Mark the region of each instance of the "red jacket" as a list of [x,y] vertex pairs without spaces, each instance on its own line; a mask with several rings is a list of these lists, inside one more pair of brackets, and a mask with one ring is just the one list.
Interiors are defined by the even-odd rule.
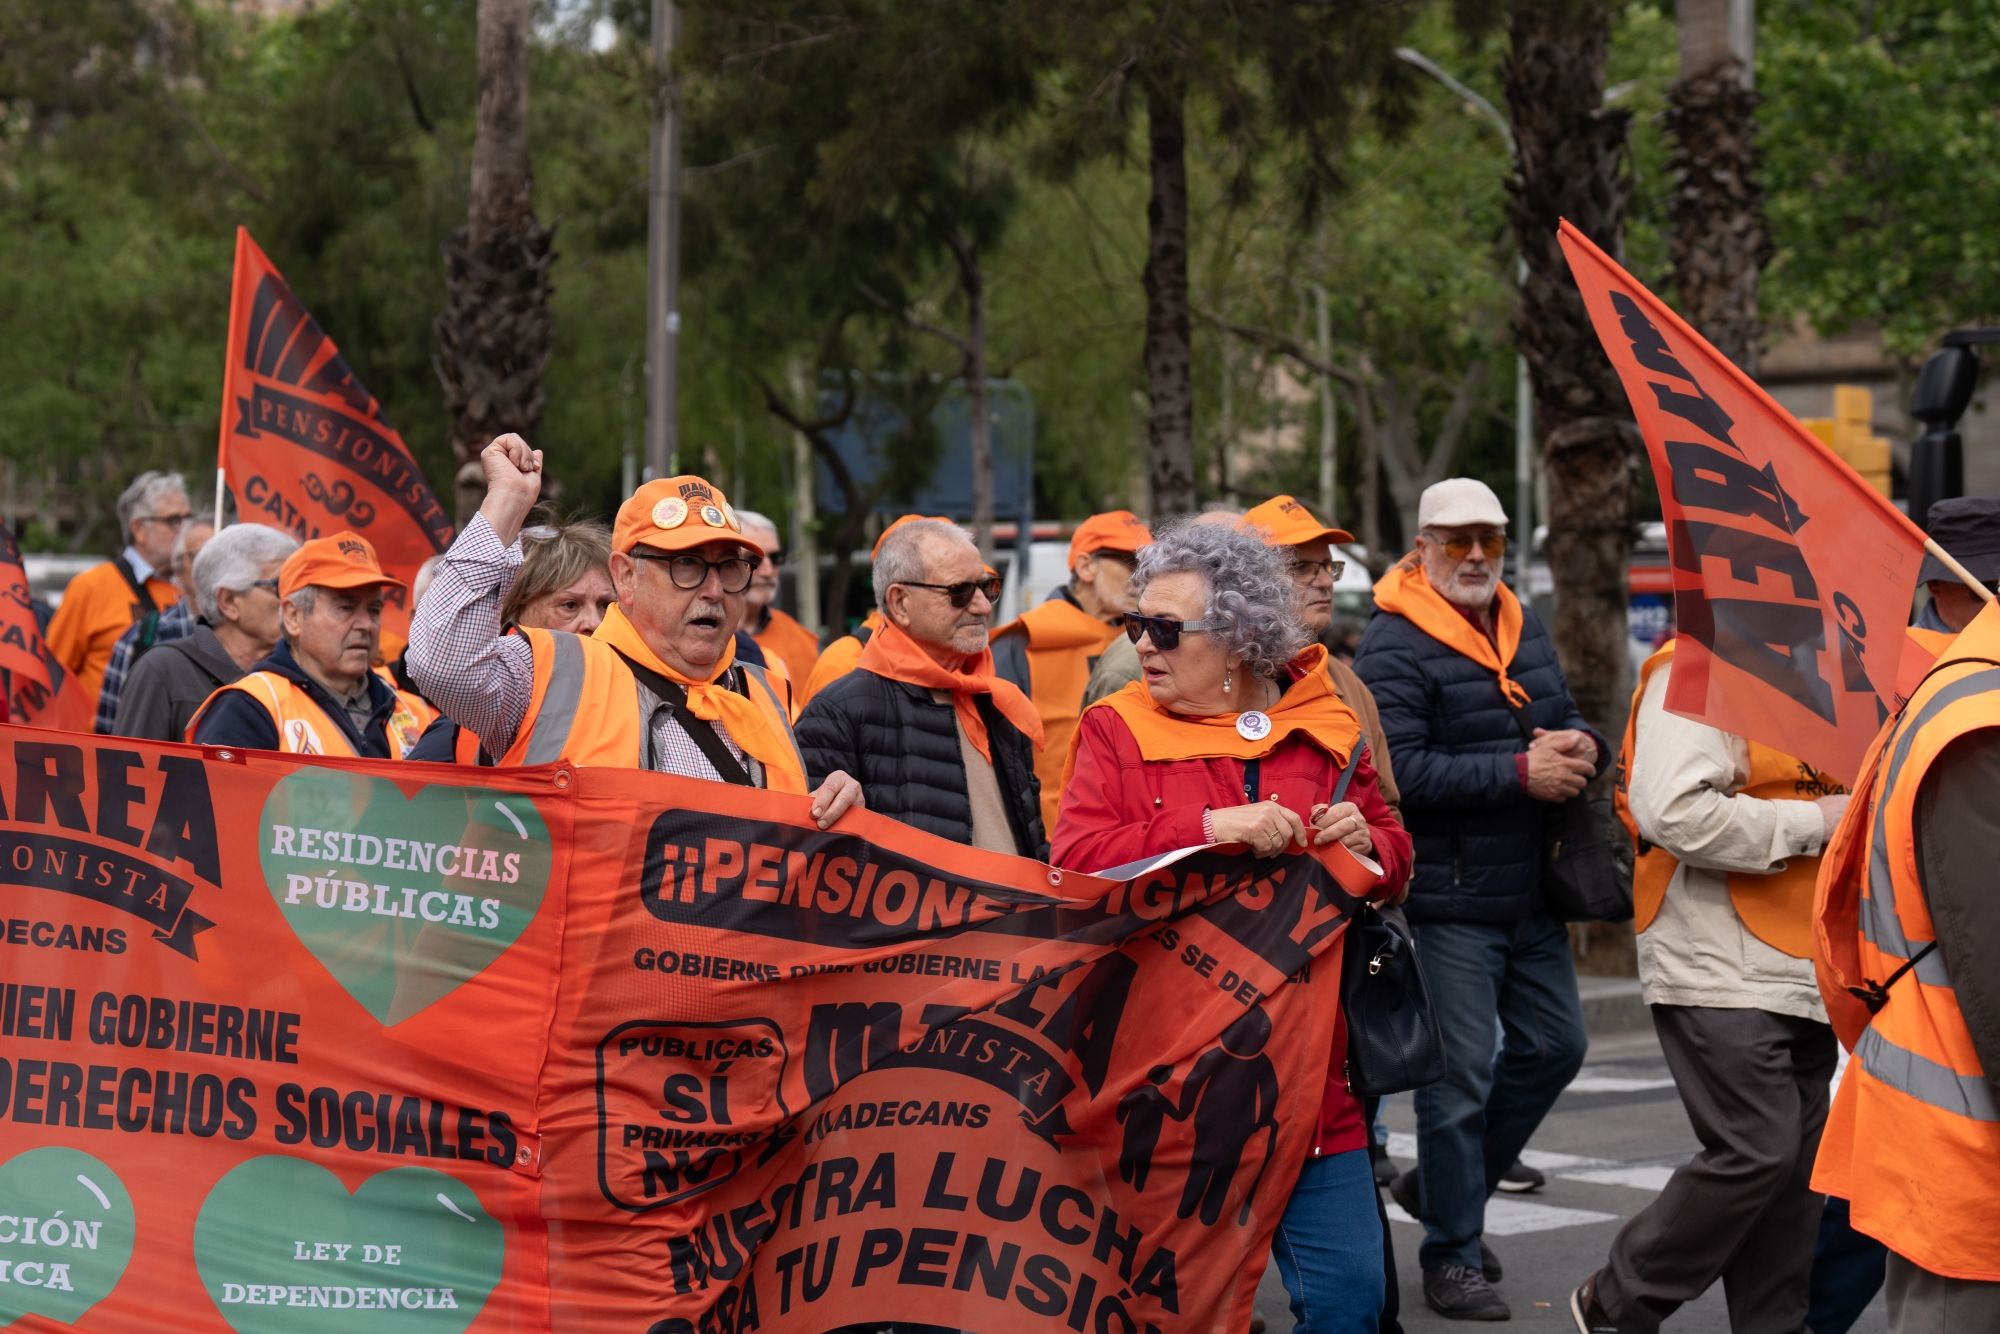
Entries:
[[[1229,758],[1147,762],[1130,730],[1113,709],[1101,707],[1087,711],[1080,722],[1072,776],[1063,794],[1051,847],[1051,864],[1068,869],[1094,870],[1201,843],[1203,810],[1243,804],[1243,763]],[[1259,797],[1277,800],[1307,821],[1314,805],[1328,801],[1339,770],[1330,753],[1295,737],[1259,761]],[[1347,794],[1368,821],[1373,842],[1372,857],[1384,868],[1384,880],[1370,897],[1388,899],[1402,887],[1412,865],[1412,839],[1380,795],[1372,763],[1362,758]],[[1329,1154],[1364,1147],[1366,1136],[1360,1105],[1345,1083],[1345,1019],[1337,1016],[1314,1153]],[[1319,957],[1338,966],[1341,952],[1338,939]]]

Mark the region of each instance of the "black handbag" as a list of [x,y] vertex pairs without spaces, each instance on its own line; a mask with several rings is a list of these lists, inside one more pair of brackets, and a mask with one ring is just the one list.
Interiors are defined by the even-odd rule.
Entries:
[[[1634,915],[1633,881],[1636,851],[1617,818],[1611,796],[1593,796],[1585,791],[1546,812],[1543,821],[1542,887],[1545,911],[1560,922],[1627,921]],[[1523,709],[1509,704],[1525,746],[1533,741],[1533,731]]]
[[1545,908],[1552,917],[1565,922],[1623,922],[1633,918],[1635,849],[1614,815],[1612,798],[1579,794],[1545,815],[1542,886]]
[[[1440,1080],[1445,1073],[1442,1038],[1417,957],[1413,933],[1401,909],[1356,900],[1345,932],[1340,998],[1347,1024],[1346,1082],[1358,1097],[1374,1097],[1412,1090]],[[1365,743],[1358,743],[1355,755],[1336,783],[1332,803],[1342,802]]]
[[1417,955],[1414,937],[1401,907],[1359,904],[1346,929],[1341,988],[1347,1027],[1347,1082],[1352,1092],[1361,1097],[1375,1097],[1412,1090],[1439,1081],[1445,1072],[1442,1038]]

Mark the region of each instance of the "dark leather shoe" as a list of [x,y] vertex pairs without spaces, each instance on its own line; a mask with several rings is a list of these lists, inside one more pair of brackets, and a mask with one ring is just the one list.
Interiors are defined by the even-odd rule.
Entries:
[[1482,1237],[1480,1242],[1481,1270],[1484,1277],[1489,1283],[1498,1283],[1503,1277],[1503,1270],[1499,1258]]
[[1537,1169],[1526,1165],[1517,1159],[1501,1176],[1497,1184],[1497,1190],[1508,1193],[1531,1193],[1541,1190],[1547,1183],[1547,1176]]
[[1386,1187],[1392,1184],[1401,1173],[1383,1146],[1371,1144],[1369,1150],[1374,1180],[1378,1187]]
[[1492,1288],[1480,1270],[1463,1265],[1445,1265],[1423,1270],[1423,1292],[1426,1303],[1440,1315],[1452,1320],[1505,1321],[1511,1319],[1511,1310]]
[[1390,1197],[1412,1218],[1421,1222],[1423,1217],[1420,1211],[1420,1194],[1417,1168],[1399,1174],[1390,1186]]
[[1578,1334],[1618,1334],[1617,1326],[1597,1303],[1594,1274],[1574,1290],[1570,1297],[1569,1308]]

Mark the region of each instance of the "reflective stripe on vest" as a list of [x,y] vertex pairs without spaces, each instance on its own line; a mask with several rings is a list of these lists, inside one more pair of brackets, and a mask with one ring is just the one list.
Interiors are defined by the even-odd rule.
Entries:
[[575,635],[558,634],[550,636],[554,645],[550,677],[541,708],[535,717],[522,763],[528,765],[552,763],[561,758],[576,716],[582,693],[585,670],[582,647]]
[[1962,1075],[1944,1065],[1887,1041],[1872,1027],[1864,1031],[1856,1043],[1852,1056],[1876,1079],[1940,1110],[1982,1122],[2000,1122],[2000,1106],[1996,1106],[1991,1088],[1983,1076]]
[[[2000,688],[2000,668],[1989,668],[1945,685],[1914,715],[1900,722],[1893,744],[1883,750],[1883,771],[1875,787],[1878,795],[1872,814],[1869,866],[1869,890],[1857,907],[1862,937],[1882,953],[1901,963],[1911,960],[1928,941],[1910,942],[1896,910],[1896,895],[1887,847],[1887,802],[1880,798],[1896,784],[1921,728],[1945,709],[1975,694]],[[1918,961],[1912,972],[1924,984],[1947,989],[1952,986],[1942,954],[1934,951]]]
[[[1952,706],[1981,693],[2000,690],[2000,668],[1986,668],[1942,686],[1915,712],[1899,721],[1893,742],[1883,750],[1871,817],[1868,890],[1856,907],[1861,935],[1882,957],[1900,965],[1916,957],[1931,940],[1910,941],[1897,910],[1897,893],[1888,848],[1888,795],[1897,791],[1902,772],[1923,728]],[[1942,1111],[1980,1121],[2000,1121],[1992,1095],[1983,1077],[1964,1076],[1925,1056],[1894,1043],[1871,1025],[1856,1043],[1854,1055],[1868,1073],[1885,1084]],[[1943,991],[1956,993],[1942,952],[1933,950],[1918,959],[1911,971],[1916,982]]]

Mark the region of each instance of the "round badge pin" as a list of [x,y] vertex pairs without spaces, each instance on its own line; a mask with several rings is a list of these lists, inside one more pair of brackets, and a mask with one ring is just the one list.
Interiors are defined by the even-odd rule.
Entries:
[[723,528],[727,526],[727,522],[721,510],[712,504],[702,506],[699,512],[702,519],[708,526],[716,528]]
[[741,533],[742,529],[739,517],[730,505],[725,502],[721,507],[729,528],[734,532]]
[[677,528],[684,523],[688,515],[688,507],[686,502],[677,497],[668,497],[659,501],[652,510],[652,518],[657,528],[665,529]]
[[1272,724],[1267,715],[1257,710],[1248,710],[1239,715],[1236,725],[1236,730],[1245,740],[1255,741],[1263,739],[1271,730]]

